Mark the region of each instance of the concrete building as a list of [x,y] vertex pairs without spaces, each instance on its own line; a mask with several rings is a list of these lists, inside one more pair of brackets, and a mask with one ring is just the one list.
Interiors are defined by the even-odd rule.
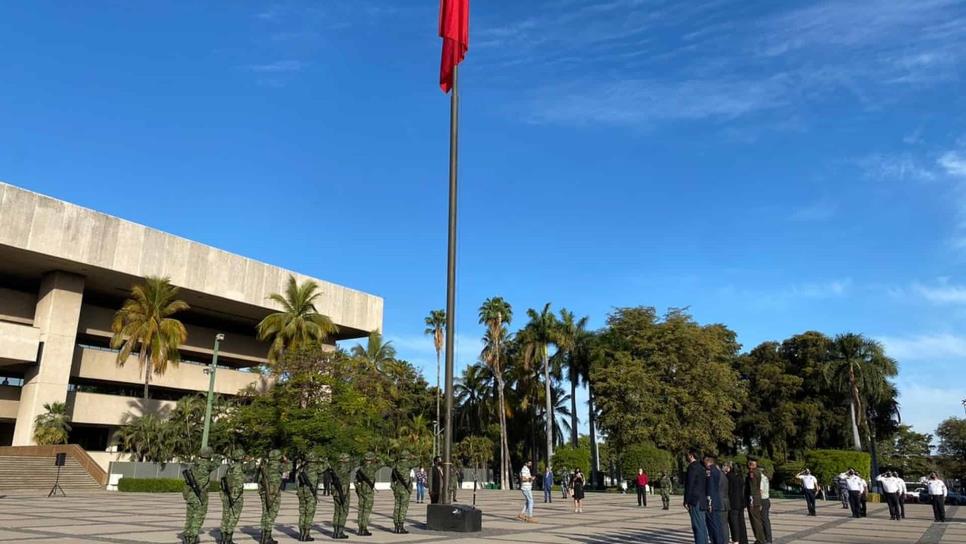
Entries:
[[[66,402],[73,421],[70,442],[81,444],[102,467],[119,456],[110,454],[113,433],[131,415],[170,410],[180,397],[208,390],[205,365],[209,364],[215,334],[227,335],[221,346],[215,388],[218,393],[233,395],[259,378],[248,369],[266,361],[267,345],[255,337],[255,324],[277,309],[267,296],[282,291],[290,273],[299,281],[314,279],[0,182],[0,445],[32,445],[33,423],[46,403]],[[141,398],[143,379],[135,356],[120,367],[109,345],[111,318],[136,282],[148,275],[169,277],[191,309],[177,315],[188,329],[188,339],[181,349],[182,364],[152,378],[151,399],[145,404]],[[323,293],[317,311],[330,317],[340,330],[333,341],[362,337],[382,327],[382,298],[316,279]]]

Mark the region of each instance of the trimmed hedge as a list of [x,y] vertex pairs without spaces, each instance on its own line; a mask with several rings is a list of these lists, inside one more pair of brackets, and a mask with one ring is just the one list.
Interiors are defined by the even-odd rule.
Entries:
[[557,476],[562,475],[562,469],[566,469],[572,473],[576,468],[580,468],[583,472],[585,481],[589,479],[591,460],[591,456],[589,448],[575,448],[568,446],[564,446],[558,448],[554,453],[552,465]]
[[851,468],[855,468],[863,478],[869,479],[871,472],[871,456],[866,452],[850,450],[811,450],[805,456],[805,465],[818,480],[821,485],[834,486],[835,482],[835,477]]
[[[117,486],[119,492],[137,492],[154,493],[183,492],[186,483],[182,479],[164,478],[149,479],[145,478],[132,478],[122,477],[118,482]],[[212,480],[209,485],[209,492],[218,492],[220,489],[220,483],[216,480]]]

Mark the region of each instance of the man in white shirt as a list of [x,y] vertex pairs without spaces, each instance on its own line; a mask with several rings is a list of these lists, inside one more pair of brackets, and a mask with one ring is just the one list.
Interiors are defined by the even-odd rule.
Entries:
[[947,488],[943,480],[939,479],[937,473],[933,472],[930,476],[926,483],[929,498],[932,503],[934,515],[934,521],[939,522],[946,522],[944,502],[948,492]]
[[907,492],[907,487],[905,482],[903,478],[897,472],[893,471],[892,474],[897,480],[900,488],[899,492],[898,497],[900,516],[901,519],[905,519],[905,511],[904,506],[906,498]]
[[770,522],[770,483],[768,477],[760,467],[759,471],[761,475],[761,483],[760,487],[761,491],[762,515],[762,528],[763,526],[766,541],[765,542],[769,544],[773,542],[772,535],[772,528]]
[[797,479],[801,480],[809,516],[816,516],[816,495],[818,487],[817,479],[810,473],[808,468],[796,475]]
[[533,478],[531,473],[532,461],[528,460],[520,472],[520,485],[521,491],[524,497],[524,505],[522,511],[517,517],[523,521],[532,522],[536,521],[533,517],[533,505],[532,486]]
[[865,483],[863,479],[857,475],[852,468],[846,474],[845,480],[849,496],[849,504],[853,518],[857,518],[861,517],[861,507],[860,502]]
[[899,520],[899,514],[898,495],[900,486],[896,478],[895,479],[889,471],[880,475],[875,479],[881,484],[884,497],[887,503],[891,520]]

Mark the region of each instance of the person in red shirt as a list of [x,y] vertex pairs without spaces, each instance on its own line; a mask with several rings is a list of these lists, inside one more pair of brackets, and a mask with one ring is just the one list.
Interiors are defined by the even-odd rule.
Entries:
[[643,468],[639,468],[638,474],[636,478],[636,485],[638,505],[640,507],[646,507],[646,488],[648,484],[648,476]]

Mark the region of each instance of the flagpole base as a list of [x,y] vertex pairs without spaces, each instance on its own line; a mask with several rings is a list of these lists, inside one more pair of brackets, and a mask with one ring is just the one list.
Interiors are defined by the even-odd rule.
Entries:
[[482,511],[471,505],[457,504],[428,504],[427,509],[427,529],[436,531],[457,532],[465,533],[470,532],[480,532],[482,528]]

